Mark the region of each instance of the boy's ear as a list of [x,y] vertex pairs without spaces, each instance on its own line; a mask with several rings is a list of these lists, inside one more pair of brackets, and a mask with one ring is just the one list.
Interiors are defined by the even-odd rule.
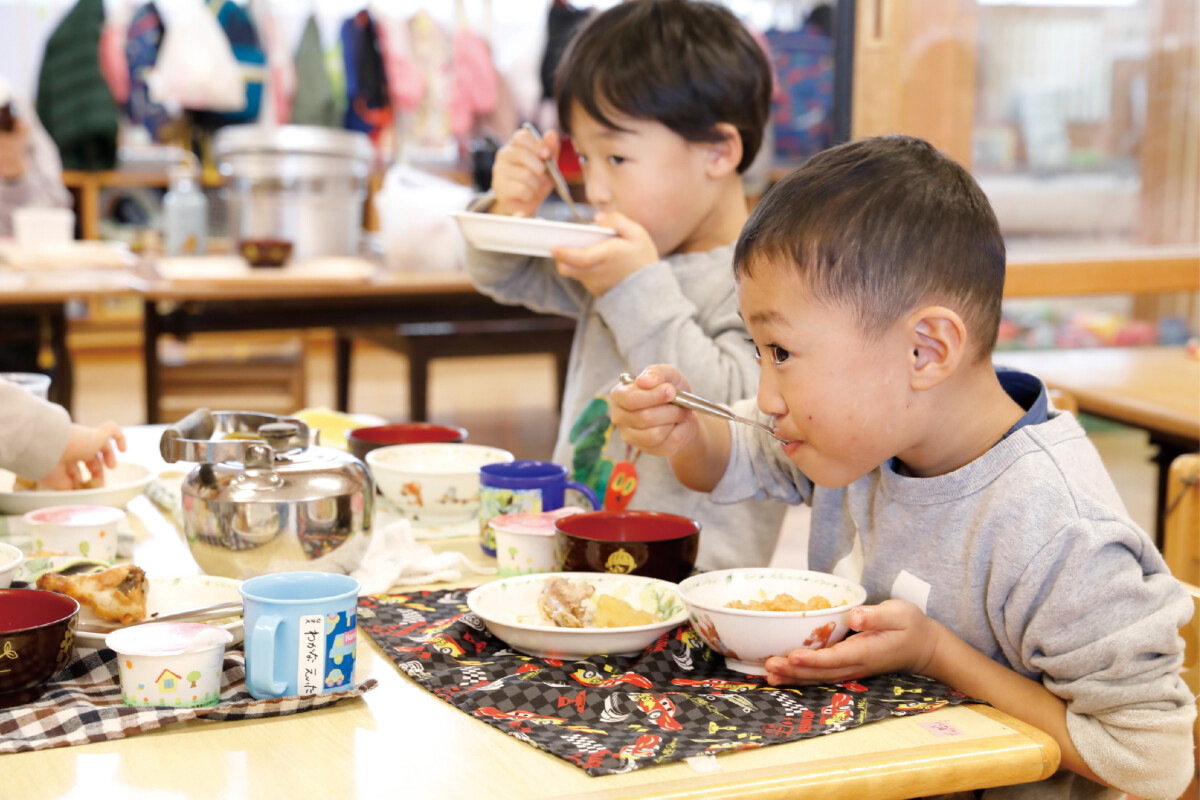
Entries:
[[743,155],[743,148],[740,134],[734,125],[724,122],[716,123],[715,130],[721,137],[716,141],[703,143],[708,161],[707,165],[710,177],[722,177],[732,172],[736,172]]
[[910,381],[913,389],[919,391],[934,388],[956,372],[964,356],[967,339],[966,327],[961,318],[956,312],[941,306],[926,306],[910,315],[907,328],[910,339]]

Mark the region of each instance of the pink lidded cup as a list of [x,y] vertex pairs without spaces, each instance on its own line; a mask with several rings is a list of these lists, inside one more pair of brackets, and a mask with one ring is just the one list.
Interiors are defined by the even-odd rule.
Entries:
[[495,537],[498,573],[501,577],[558,571],[555,558],[555,522],[563,517],[582,512],[583,508],[567,506],[549,511],[505,514],[494,517],[489,522]]
[[47,507],[28,512],[23,516],[31,538],[33,551],[41,555],[63,555],[89,558],[112,562],[117,556],[118,527],[126,517],[125,512],[119,508],[97,505],[64,505]]

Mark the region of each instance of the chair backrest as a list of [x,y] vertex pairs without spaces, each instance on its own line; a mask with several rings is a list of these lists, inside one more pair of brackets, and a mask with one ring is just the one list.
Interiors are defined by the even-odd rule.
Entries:
[[1074,395],[1061,389],[1053,388],[1047,388],[1047,394],[1052,406],[1056,409],[1068,412],[1074,416],[1078,417],[1078,404]]
[[1192,584],[1200,585],[1200,454],[1189,454],[1178,455],[1171,463],[1168,473],[1166,507],[1164,514],[1163,555],[1173,575],[1180,580]]

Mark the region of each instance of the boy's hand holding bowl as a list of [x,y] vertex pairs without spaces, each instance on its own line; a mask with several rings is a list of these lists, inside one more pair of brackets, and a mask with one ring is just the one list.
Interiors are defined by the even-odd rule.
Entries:
[[657,248],[646,229],[619,212],[606,211],[596,214],[595,223],[615,231],[617,235],[587,247],[557,247],[552,251],[559,273],[565,277],[576,279],[594,296],[600,297],[630,275],[661,260]]

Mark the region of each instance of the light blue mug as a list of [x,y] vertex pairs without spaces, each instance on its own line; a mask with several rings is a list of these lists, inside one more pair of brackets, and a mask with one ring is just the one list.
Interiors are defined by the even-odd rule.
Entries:
[[239,588],[244,608],[246,668],[246,682],[249,693],[257,699],[345,691],[353,686],[356,655],[356,611],[360,582],[346,575],[320,572],[285,572],[260,576],[244,581]]

